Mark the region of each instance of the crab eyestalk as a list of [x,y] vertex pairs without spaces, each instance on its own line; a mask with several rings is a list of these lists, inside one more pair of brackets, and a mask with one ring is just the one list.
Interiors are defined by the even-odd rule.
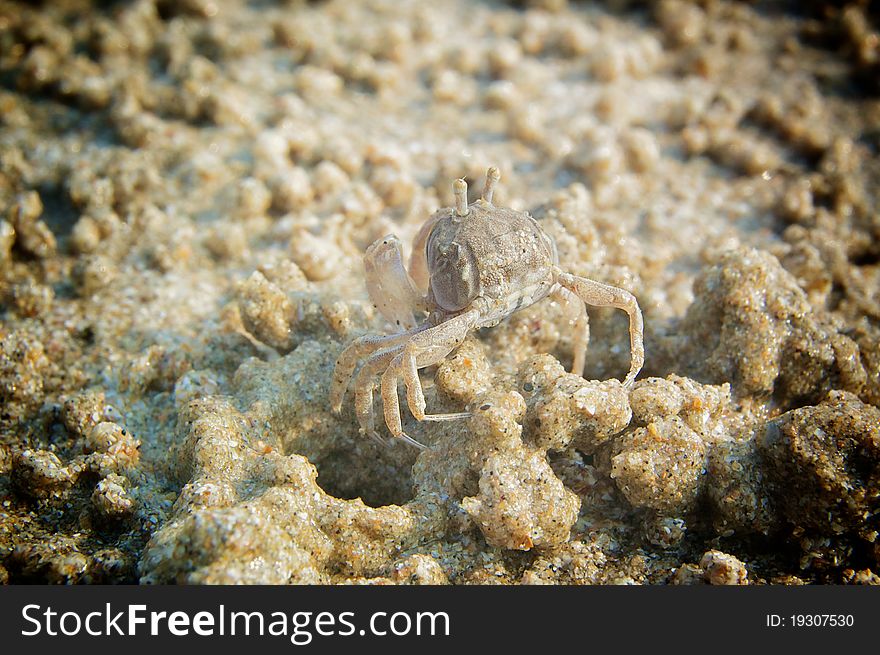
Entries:
[[455,198],[455,206],[457,216],[464,217],[468,215],[469,211],[467,201],[467,184],[464,179],[460,178],[454,181],[453,186],[453,191]]
[[485,185],[481,196],[483,200],[490,204],[492,203],[493,194],[501,176],[499,169],[496,167],[490,167],[487,171]]

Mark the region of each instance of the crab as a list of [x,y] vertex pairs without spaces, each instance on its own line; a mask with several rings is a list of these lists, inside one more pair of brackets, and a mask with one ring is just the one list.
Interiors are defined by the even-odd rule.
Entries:
[[[354,339],[337,358],[330,393],[331,409],[339,415],[347,388],[354,376],[354,406],[361,433],[385,442],[376,430],[373,403],[375,378],[381,374],[380,388],[385,423],[391,435],[421,449],[426,447],[403,431],[397,382],[403,378],[409,410],[418,421],[442,421],[469,418],[470,412],[427,414],[425,398],[418,370],[441,362],[475,329],[496,326],[505,318],[548,297],[576,305],[572,372],[582,376],[590,331],[585,305],[618,308],[628,313],[631,367],[622,384],[630,389],[644,362],[643,319],[637,300],[629,291],[568,273],[560,269],[556,243],[528,213],[495,206],[491,201],[501,175],[495,166],[488,169],[481,198],[468,205],[466,180],[458,179],[452,184],[456,207],[439,209],[430,217],[415,236],[408,270],[404,265],[401,242],[392,234],[375,241],[364,255],[367,291],[372,302],[384,317],[399,329],[391,335],[369,335]],[[416,322],[415,314],[428,315],[422,322]],[[358,361],[366,358],[355,378]]]

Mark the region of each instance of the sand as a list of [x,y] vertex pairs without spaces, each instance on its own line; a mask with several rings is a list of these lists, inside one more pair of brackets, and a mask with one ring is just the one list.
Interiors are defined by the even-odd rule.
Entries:
[[[143,0],[127,3],[54,2],[39,8],[2,0],[0,18],[0,581],[16,583],[723,584],[878,583],[880,492],[880,140],[880,22],[859,5],[711,2],[494,2]],[[489,165],[502,171],[495,204],[531,213],[555,240],[563,270],[630,290],[644,311],[646,361],[633,389],[620,385],[630,363],[626,314],[590,308],[591,340],[583,378],[572,373],[573,309],[547,299],[467,338],[443,363],[422,372],[429,412],[472,412],[469,420],[419,424],[404,410],[404,429],[428,449],[360,436],[350,393],[339,416],[330,411],[328,393],[336,357],[355,336],[393,332],[366,297],[362,256],[372,241],[392,232],[407,246],[433,211],[453,205],[452,180],[464,176],[476,198]]]

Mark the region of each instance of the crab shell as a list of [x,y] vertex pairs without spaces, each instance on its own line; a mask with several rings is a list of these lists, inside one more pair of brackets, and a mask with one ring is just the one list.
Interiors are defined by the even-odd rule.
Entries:
[[460,216],[452,209],[441,210],[435,216],[435,223],[427,241],[426,252],[429,277],[429,301],[442,311],[452,314],[469,308],[478,299],[484,317],[483,326],[495,325],[506,316],[547,296],[554,285],[553,268],[558,265],[558,255],[555,243],[527,213],[494,206],[483,199],[470,204],[467,216]]

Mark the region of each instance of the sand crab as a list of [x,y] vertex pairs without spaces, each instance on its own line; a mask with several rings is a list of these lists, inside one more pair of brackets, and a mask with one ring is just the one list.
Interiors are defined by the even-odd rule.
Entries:
[[[473,329],[495,326],[511,314],[550,296],[567,302],[574,300],[578,309],[572,371],[581,376],[590,332],[585,305],[616,307],[629,314],[631,365],[623,385],[631,386],[644,361],[643,320],[636,298],[628,291],[567,273],[559,268],[556,244],[528,213],[494,206],[491,198],[501,175],[495,167],[489,168],[481,198],[468,205],[466,182],[461,178],[452,183],[456,207],[440,209],[431,216],[414,239],[409,269],[405,269],[400,241],[392,234],[376,241],[367,250],[364,257],[367,288],[371,300],[384,316],[402,331],[386,336],[361,336],[346,347],[337,360],[330,392],[331,407],[336,414],[341,411],[343,398],[359,360],[368,356],[355,378],[355,409],[361,431],[383,442],[376,430],[373,408],[374,379],[380,372],[384,420],[392,436],[424,449],[424,445],[403,432],[397,384],[402,377],[408,405],[414,417],[422,422],[467,418],[471,413],[425,414],[426,402],[417,370],[440,362],[459,345]],[[427,312],[427,319],[417,324],[413,312]]]

